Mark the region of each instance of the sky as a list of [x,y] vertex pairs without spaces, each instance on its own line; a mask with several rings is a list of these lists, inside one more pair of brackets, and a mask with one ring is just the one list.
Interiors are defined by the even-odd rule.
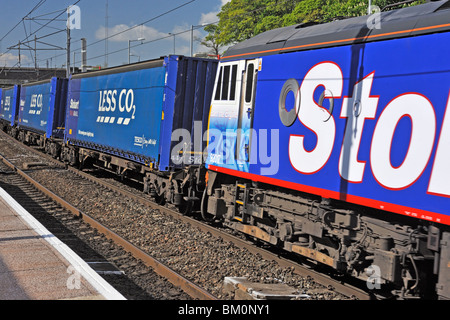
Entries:
[[[0,68],[18,66],[19,60],[18,42],[27,43],[32,49],[36,46],[33,38],[37,37],[37,63],[40,68],[51,67],[65,68],[67,35],[65,31],[68,16],[67,12],[62,13],[67,7],[76,3],[79,9],[69,12],[73,28],[71,32],[71,65],[81,66],[81,38],[87,38],[87,64],[93,66],[111,67],[128,63],[128,50],[129,40],[141,40],[131,42],[130,63],[158,58],[172,53],[186,55],[190,55],[191,26],[194,26],[194,53],[207,52],[207,48],[203,47],[197,39],[207,36],[201,25],[218,22],[217,14],[222,6],[231,0],[67,0],[0,0]],[[20,65],[24,67],[35,67],[35,50],[26,50],[26,45],[21,44]],[[109,37],[108,42],[104,40],[107,34]]]

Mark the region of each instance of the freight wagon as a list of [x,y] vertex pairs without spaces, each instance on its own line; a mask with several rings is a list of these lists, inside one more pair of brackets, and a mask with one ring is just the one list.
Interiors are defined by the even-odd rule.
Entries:
[[192,58],[174,55],[141,63],[93,72],[74,75],[69,82],[66,116],[65,144],[62,157],[72,165],[92,165],[99,166],[129,179],[144,183],[145,190],[157,197],[160,203],[167,201],[184,208],[190,206],[191,202],[199,199],[194,183],[194,178],[200,184],[201,176],[199,172],[203,159],[203,152],[206,147],[206,141],[202,141],[197,146],[192,139],[183,139],[206,131],[208,117],[217,64],[216,60]]
[[46,149],[49,153],[56,157],[59,153],[61,143],[64,136],[64,129],[66,102],[67,80],[54,77],[50,80],[43,81],[22,85],[18,95],[19,103],[18,119],[16,123],[18,131],[18,140],[27,144],[36,145]]

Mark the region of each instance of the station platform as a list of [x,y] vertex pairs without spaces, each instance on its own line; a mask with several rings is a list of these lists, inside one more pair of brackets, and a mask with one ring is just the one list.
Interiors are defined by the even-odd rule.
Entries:
[[110,285],[67,246],[54,236],[22,207],[7,193],[0,187],[0,300],[125,300],[125,298]]

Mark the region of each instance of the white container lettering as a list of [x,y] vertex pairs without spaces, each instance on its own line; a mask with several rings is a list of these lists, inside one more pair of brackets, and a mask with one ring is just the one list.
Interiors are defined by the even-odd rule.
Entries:
[[[134,104],[134,93],[133,89],[122,89],[119,94],[118,90],[105,90],[99,92],[99,106],[98,111],[102,113],[101,116],[107,116],[103,113],[113,113],[117,110],[120,112],[122,117],[127,117],[131,119],[135,119],[136,107]],[[122,113],[127,113],[127,115],[122,115]]]

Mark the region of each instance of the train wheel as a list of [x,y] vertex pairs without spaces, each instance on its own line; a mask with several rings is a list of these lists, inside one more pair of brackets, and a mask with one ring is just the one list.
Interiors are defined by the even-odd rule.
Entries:
[[207,189],[205,189],[203,193],[202,199],[201,202],[201,215],[204,220],[208,222],[213,222],[215,217],[215,216],[208,213],[207,211],[208,197],[207,193]]
[[185,215],[186,215],[191,211],[192,207],[192,201],[188,201],[182,200],[181,204],[176,206],[178,211],[182,214]]
[[157,204],[162,206],[165,205],[166,201],[164,193],[160,195],[156,195],[155,197],[155,201]]

